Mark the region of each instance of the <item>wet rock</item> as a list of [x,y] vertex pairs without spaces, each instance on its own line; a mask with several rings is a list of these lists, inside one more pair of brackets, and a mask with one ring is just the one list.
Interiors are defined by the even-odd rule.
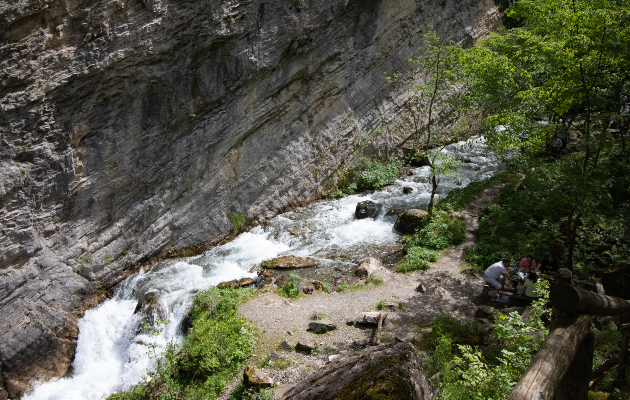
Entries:
[[257,390],[273,386],[273,379],[261,371],[253,367],[249,366],[245,368],[243,376],[243,383],[245,387]]
[[295,349],[297,351],[301,351],[309,353],[312,351],[317,350],[318,346],[317,342],[311,337],[303,337],[298,340],[296,344]]
[[384,268],[383,264],[377,259],[373,257],[365,258],[357,268],[355,272],[355,276],[362,278],[366,278],[372,275],[383,268]]
[[300,229],[296,228],[295,228],[290,231],[290,234],[296,236],[300,234],[301,233]]
[[413,188],[406,186],[407,187],[403,187],[403,193],[405,194],[409,194],[413,192]]
[[160,296],[158,292],[148,292],[142,296],[138,302],[134,311],[134,314],[142,313],[145,314],[148,319],[148,322],[153,326],[156,317],[162,320],[166,320],[168,315],[166,310],[162,306],[160,302]]
[[367,200],[357,204],[355,211],[355,218],[357,219],[376,218],[380,212],[382,206],[371,201]]
[[420,370],[415,350],[410,343],[394,343],[367,349],[355,356],[329,363],[312,376],[288,390],[280,399],[285,400],[314,400],[340,398],[347,396],[354,399],[381,398],[393,400],[430,400],[436,398],[437,394]]
[[311,283],[315,290],[320,291],[322,291],[324,286],[323,287],[323,282],[316,280],[312,280]]
[[291,255],[292,256],[286,256],[278,257],[268,261],[262,261],[261,266],[265,268],[278,269],[299,268],[314,267],[318,265],[317,260],[309,257],[299,257]]
[[221,289],[229,287],[234,288],[248,287],[255,284],[257,281],[253,279],[249,278],[244,278],[240,279],[234,280],[218,283],[217,288]]
[[408,234],[412,234],[423,227],[425,223],[428,214],[426,211],[418,209],[412,209],[399,214],[394,226],[394,229],[402,233]]
[[185,312],[181,322],[180,325],[180,331],[185,335],[187,335],[188,331],[193,327],[193,324],[191,316],[190,317],[191,308],[188,308]]
[[333,330],[338,329],[336,325],[328,321],[313,321],[315,322],[310,322],[308,326],[308,330],[314,333],[319,334],[323,334]]

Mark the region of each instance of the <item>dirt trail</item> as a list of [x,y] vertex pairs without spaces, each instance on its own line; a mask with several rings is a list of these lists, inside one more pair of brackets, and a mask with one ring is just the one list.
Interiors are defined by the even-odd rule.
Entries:
[[[439,261],[431,264],[431,270],[403,275],[384,268],[376,274],[385,280],[383,284],[370,290],[324,293],[302,296],[292,302],[272,292],[261,293],[240,307],[239,312],[257,325],[264,333],[266,342],[251,363],[257,363],[273,351],[289,360],[290,367],[282,369],[264,368],[265,372],[283,384],[294,383],[325,363],[331,354],[348,354],[368,341],[372,333],[372,329],[360,329],[345,323],[356,318],[363,312],[375,310],[380,300],[406,304],[406,308],[402,311],[388,312],[388,317],[394,324],[389,324],[383,335],[383,342],[391,341],[418,326],[426,326],[440,313],[448,313],[459,319],[468,319],[473,317],[476,310],[476,303],[480,296],[482,282],[479,277],[472,277],[461,273],[464,249],[474,244],[474,231],[478,225],[478,215],[498,194],[500,187],[485,189],[460,215],[468,222],[465,240],[462,244],[447,249]],[[314,336],[322,349],[318,355],[305,355],[293,352],[280,350],[276,347],[285,339]],[[314,313],[326,315],[325,320],[336,324],[338,329],[323,335],[316,335],[306,331]],[[423,294],[416,290],[421,283],[426,290]]]

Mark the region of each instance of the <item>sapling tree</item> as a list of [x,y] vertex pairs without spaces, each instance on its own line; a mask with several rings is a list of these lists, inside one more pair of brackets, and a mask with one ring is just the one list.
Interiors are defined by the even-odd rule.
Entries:
[[[412,57],[408,60],[411,72],[411,83],[407,85],[407,98],[403,106],[403,121],[400,128],[407,130],[414,139],[414,154],[420,149],[426,150],[439,144],[435,153],[426,153],[421,156],[431,169],[429,176],[432,184],[432,191],[428,211],[432,214],[436,194],[441,177],[456,174],[460,164],[453,156],[442,152],[447,143],[455,139],[452,127],[459,121],[466,121],[465,92],[464,76],[459,64],[462,51],[461,47],[452,41],[448,42],[438,36],[431,27],[423,37],[423,44],[420,49],[420,55]],[[386,79],[391,83],[402,81],[402,74],[396,73]]]

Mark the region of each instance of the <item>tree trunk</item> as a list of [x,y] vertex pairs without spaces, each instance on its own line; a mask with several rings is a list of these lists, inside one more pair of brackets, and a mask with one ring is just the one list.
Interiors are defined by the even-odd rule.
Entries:
[[551,286],[549,299],[553,307],[562,312],[577,314],[584,314],[604,316],[630,315],[630,301],[615,297],[595,293],[584,290],[574,286],[564,285]]
[[[590,333],[591,317],[587,315],[571,316],[563,321],[558,328],[550,332],[540,349],[508,398],[508,400],[552,400],[557,392],[564,379],[571,367],[574,359],[581,348],[584,340]],[[588,379],[582,383],[588,388]]]
[[434,203],[434,197],[437,191],[438,184],[435,176],[433,176],[432,179],[432,189],[429,206],[428,207],[428,213],[431,215],[433,211]]

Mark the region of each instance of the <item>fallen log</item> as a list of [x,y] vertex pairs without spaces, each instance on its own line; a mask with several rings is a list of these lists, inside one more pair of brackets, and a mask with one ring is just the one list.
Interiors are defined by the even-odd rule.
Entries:
[[584,314],[604,316],[630,315],[630,301],[615,297],[595,293],[584,290],[574,286],[564,285],[557,285],[550,288],[550,301],[552,306],[560,311],[575,314]]
[[[543,400],[549,400],[553,399],[558,389],[569,370],[577,353],[583,346],[584,341],[590,333],[591,317],[587,315],[575,315],[567,318],[559,324],[557,328],[551,331],[532,361],[530,365],[524,373],[514,389],[509,396],[507,400],[528,400],[532,399]],[[589,376],[591,371],[592,365],[587,367]],[[587,387],[589,378],[583,383]]]

